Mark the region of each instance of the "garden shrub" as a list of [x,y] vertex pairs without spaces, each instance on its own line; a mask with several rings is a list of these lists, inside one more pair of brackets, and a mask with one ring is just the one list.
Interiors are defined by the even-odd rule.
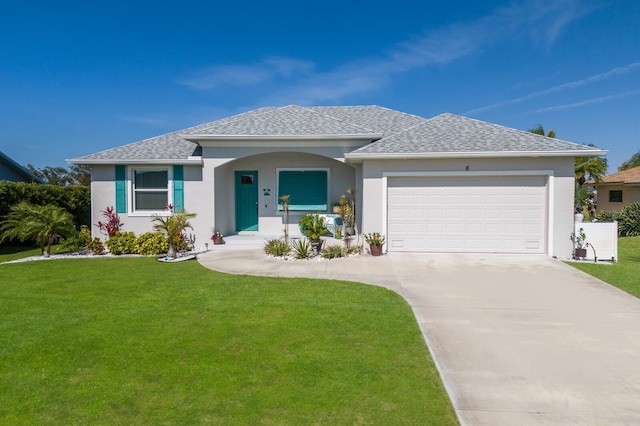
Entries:
[[108,248],[112,254],[117,255],[128,254],[132,254],[136,253],[136,235],[132,232],[118,232],[105,243]]
[[619,236],[640,236],[640,202],[637,202],[625,207],[618,212],[618,228]]
[[346,254],[346,249],[341,246],[337,245],[333,245],[327,247],[322,250],[321,255],[322,257],[327,259],[340,258],[345,256]]
[[80,231],[77,231],[75,234],[61,240],[61,249],[68,251],[78,251],[86,249],[88,244],[91,240],[91,233],[86,225],[82,225]]
[[11,206],[23,201],[36,205],[54,205],[63,208],[73,216],[75,226],[90,225],[90,207],[91,203],[90,190],[90,186],[63,186],[18,182],[0,181],[0,218],[9,213]]
[[137,237],[135,241],[135,252],[144,255],[156,255],[166,253],[168,249],[168,242],[164,235],[158,232],[147,232]]
[[604,211],[596,215],[596,219],[600,221],[610,222],[617,221],[618,223],[618,236],[622,237],[631,236],[640,236],[640,202],[636,202],[628,206],[624,207],[619,212]]
[[284,257],[290,252],[291,248],[289,243],[282,239],[271,239],[266,242],[264,248],[265,253],[278,257]]
[[86,247],[87,251],[88,251],[96,255],[100,255],[104,253],[105,249],[104,243],[97,237],[87,242]]

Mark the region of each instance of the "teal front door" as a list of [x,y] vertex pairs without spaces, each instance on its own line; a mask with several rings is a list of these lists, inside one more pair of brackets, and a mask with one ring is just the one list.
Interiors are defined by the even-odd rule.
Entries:
[[235,171],[235,205],[236,231],[258,231],[258,171]]

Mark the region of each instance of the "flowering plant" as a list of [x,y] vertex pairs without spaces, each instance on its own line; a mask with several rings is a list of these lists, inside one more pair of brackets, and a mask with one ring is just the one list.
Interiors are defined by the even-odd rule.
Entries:
[[366,242],[370,245],[380,246],[384,245],[385,241],[385,237],[379,233],[377,232],[372,232],[374,233],[369,233],[364,235]]
[[223,234],[221,232],[217,231],[215,231],[211,237],[211,240],[222,240],[223,238]]

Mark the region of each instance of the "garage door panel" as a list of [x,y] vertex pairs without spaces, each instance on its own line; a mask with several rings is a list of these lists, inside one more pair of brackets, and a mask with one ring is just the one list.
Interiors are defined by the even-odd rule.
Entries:
[[546,178],[542,176],[490,177],[468,178],[435,177],[423,178],[388,178],[388,238],[390,250],[403,251],[499,252],[512,253],[543,253],[546,239]]

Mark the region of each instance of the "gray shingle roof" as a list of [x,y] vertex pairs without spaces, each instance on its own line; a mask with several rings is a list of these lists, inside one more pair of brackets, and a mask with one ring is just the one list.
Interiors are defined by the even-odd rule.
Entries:
[[[289,137],[359,135],[373,137],[371,143],[346,155],[351,158],[384,157],[404,154],[413,155],[423,154],[516,152],[568,152],[595,151],[591,147],[551,138],[451,114],[443,114],[429,119],[377,106],[350,106],[304,107],[292,105],[284,107],[266,107],[100,152],[70,160],[77,164],[97,162],[159,161],[186,160],[191,156],[201,156],[201,146],[184,138],[198,140],[196,135],[227,136],[285,136]],[[381,134],[381,138],[372,135]]]
[[380,140],[354,151],[352,155],[381,154],[399,154],[440,153],[525,152],[594,151],[592,147],[538,135],[527,131],[518,130],[452,114],[444,113],[433,118],[421,121],[411,128],[407,128],[393,134],[387,134]]

